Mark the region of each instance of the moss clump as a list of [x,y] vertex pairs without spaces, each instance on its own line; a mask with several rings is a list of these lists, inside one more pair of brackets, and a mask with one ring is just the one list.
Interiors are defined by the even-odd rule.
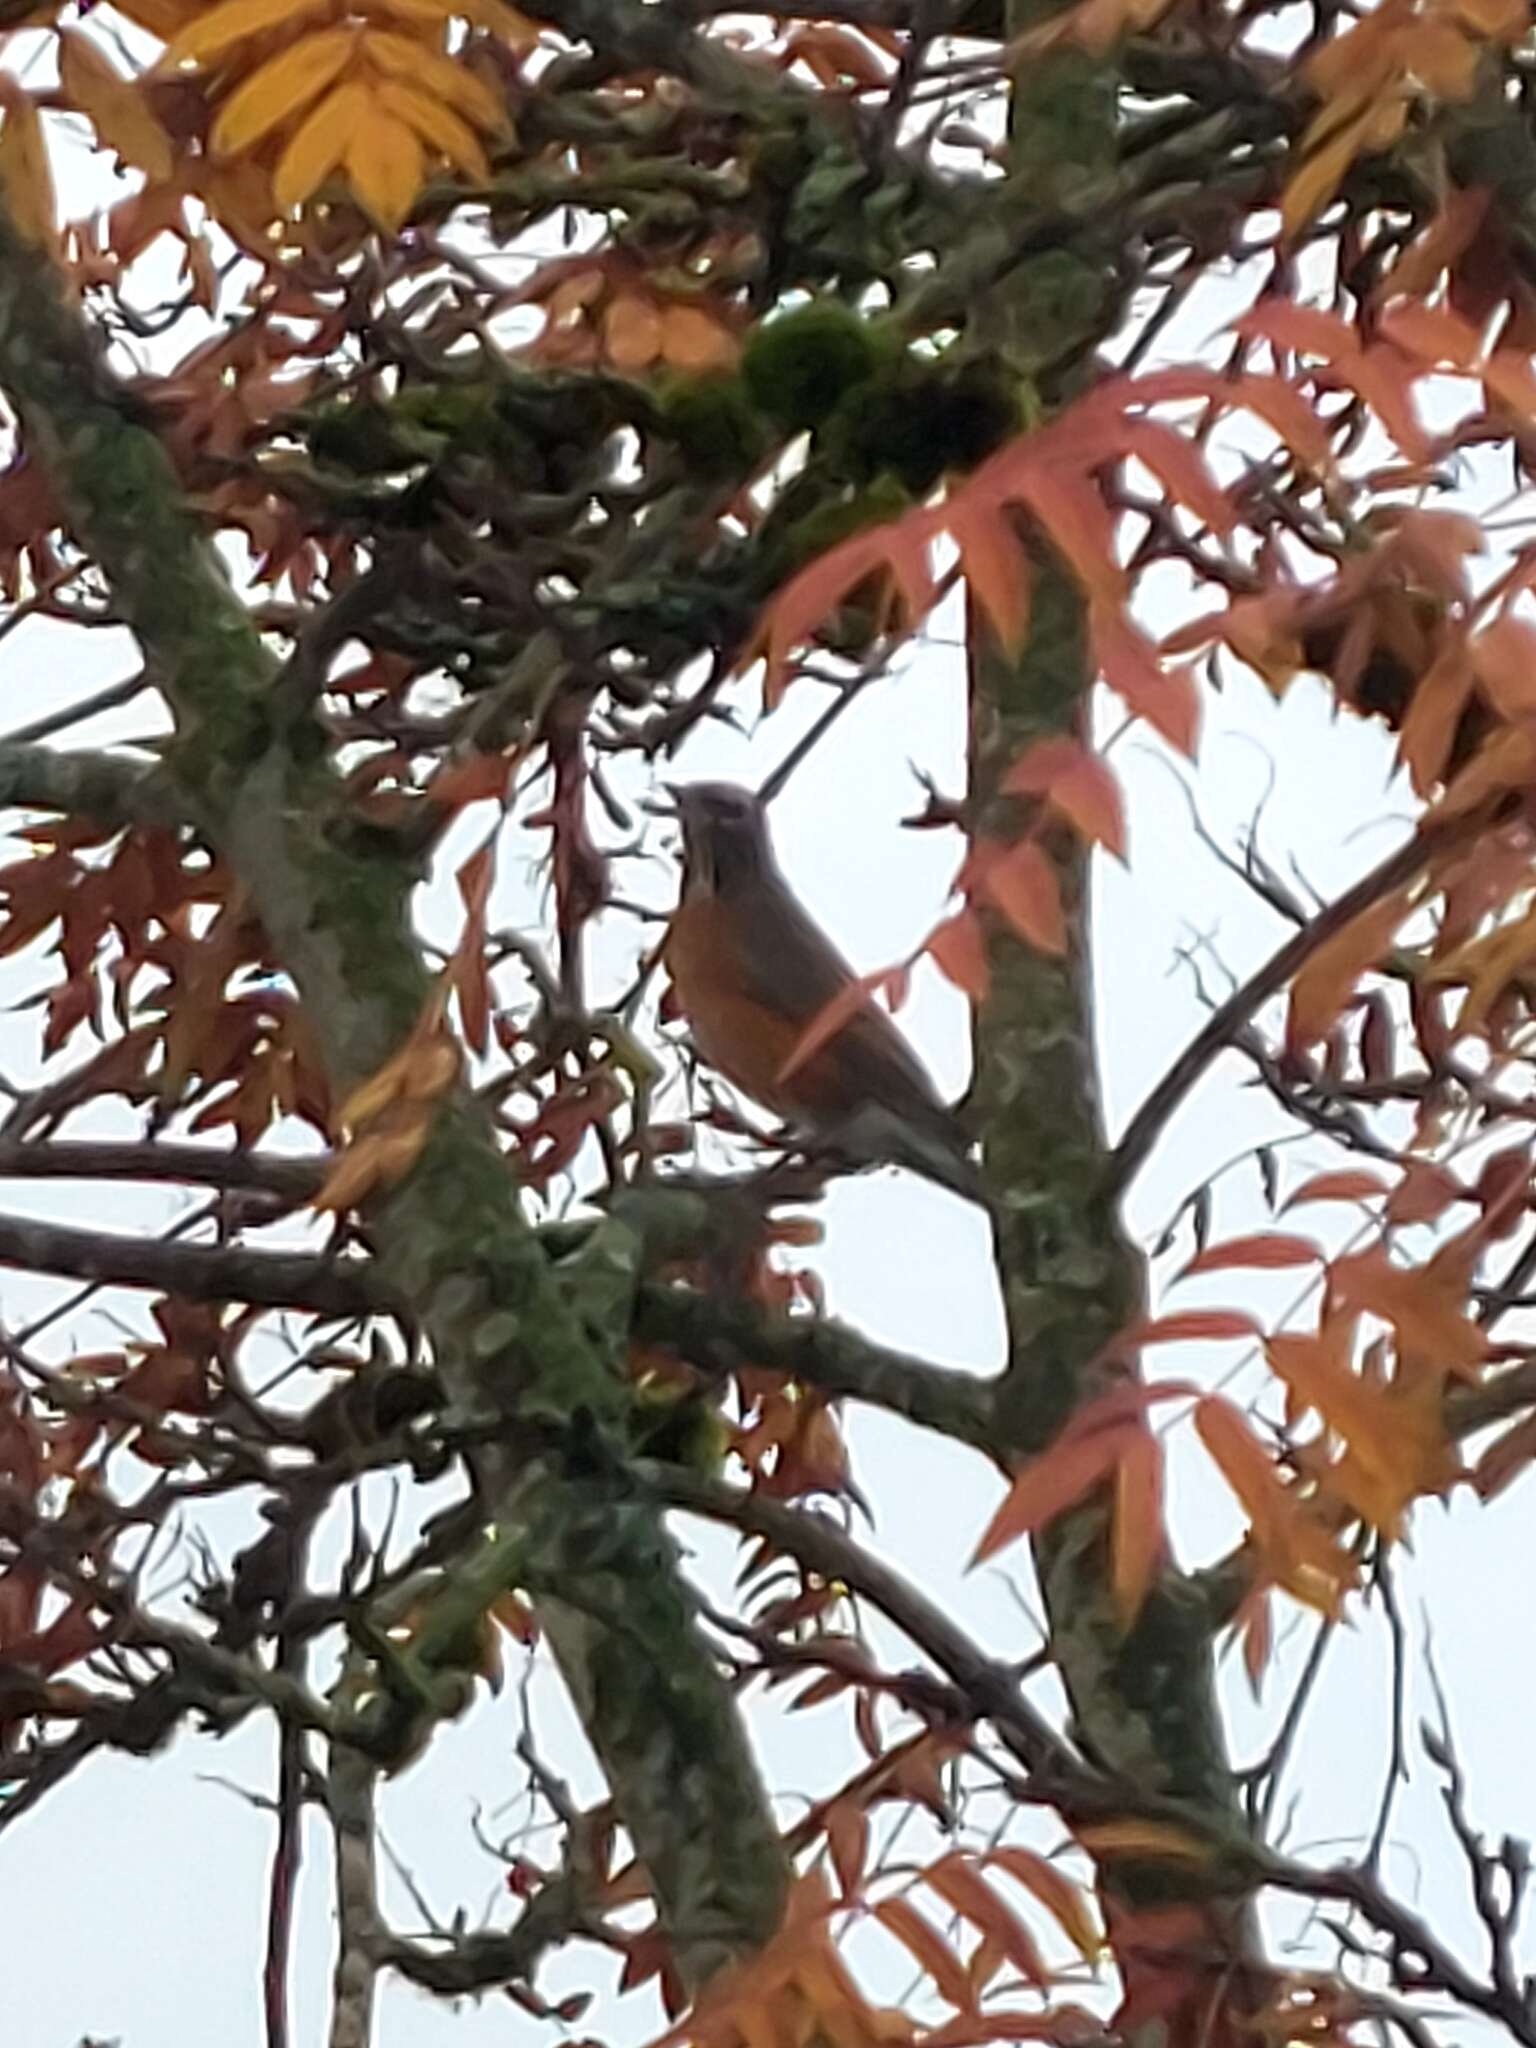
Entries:
[[770,438],[766,425],[741,376],[718,374],[681,380],[661,393],[658,402],[658,430],[677,445],[695,475],[708,480],[747,477],[769,452]]
[[825,426],[824,441],[828,458],[854,480],[870,479],[888,471],[916,496],[926,495],[946,472],[961,472],[973,467],[1021,426],[1018,392],[1012,381],[997,367],[976,360],[956,367],[910,360],[849,392]]
[[824,298],[759,324],[748,340],[742,356],[742,374],[752,401],[765,416],[790,433],[813,429],[829,417],[852,389],[876,375],[889,354],[891,346],[875,323],[838,301]]

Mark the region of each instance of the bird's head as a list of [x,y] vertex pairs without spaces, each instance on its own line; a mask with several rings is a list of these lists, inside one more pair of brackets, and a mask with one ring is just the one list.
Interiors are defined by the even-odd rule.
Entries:
[[740,786],[721,781],[668,786],[682,830],[685,862],[688,875],[714,888],[773,866],[765,808],[755,794]]

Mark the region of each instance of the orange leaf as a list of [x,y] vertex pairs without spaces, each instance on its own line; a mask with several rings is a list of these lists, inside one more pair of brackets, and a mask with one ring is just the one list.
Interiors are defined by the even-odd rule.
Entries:
[[355,130],[370,115],[371,97],[363,83],[353,81],[341,84],[321,101],[286,145],[273,176],[273,197],[279,208],[287,212],[303,204],[339,166],[347,154]]
[[863,1806],[849,1796],[832,1801],[824,1816],[824,1828],[841,1895],[847,1897],[856,1892],[867,1864],[869,1841],[869,1817]]
[[1212,532],[1224,536],[1231,533],[1237,520],[1230,497],[1216,482],[1195,444],[1159,421],[1144,419],[1126,422],[1121,443],[1123,455],[1139,461],[1160,480],[1168,497],[1190,509]]
[[747,662],[761,653],[765,659],[764,701],[766,709],[775,709],[783,694],[790,659],[861,582],[887,562],[889,525],[882,525],[855,534],[836,545],[798,571],[768,603],[744,657]]
[[941,922],[930,934],[923,950],[929,954],[949,981],[976,1003],[984,1000],[991,985],[984,940],[974,911],[964,910]]
[[628,372],[644,369],[656,360],[662,349],[664,332],[660,311],[652,300],[634,293],[623,293],[612,300],[605,311],[602,329],[606,354],[615,367]]
[[11,79],[0,80],[0,97],[4,104],[3,122],[0,126],[0,186],[7,206],[23,239],[35,246],[51,250],[55,244],[57,209],[49,155],[35,101]]
[[490,177],[490,164],[481,142],[469,124],[441,100],[400,79],[388,79],[379,86],[375,97],[380,108],[399,117],[428,145],[471,180],[484,181]]
[[494,134],[504,123],[504,108],[473,67],[428,48],[419,39],[369,30],[366,45],[368,57],[385,71],[408,80],[420,90],[434,93],[448,105],[454,106],[482,131]]
[[1336,1261],[1331,1270],[1331,1292],[1340,1307],[1367,1310],[1395,1327],[1401,1349],[1418,1352],[1443,1368],[1471,1376],[1487,1357],[1488,1341],[1481,1328],[1466,1316],[1465,1305],[1477,1248],[1476,1236],[1445,1244],[1423,1267],[1405,1268],[1392,1264],[1383,1246]]
[[1275,1232],[1262,1232],[1230,1240],[1206,1248],[1189,1261],[1177,1277],[1184,1279],[1199,1273],[1237,1268],[1280,1269],[1320,1263],[1323,1254],[1316,1244],[1302,1237]]
[[1018,934],[1039,950],[1057,956],[1065,951],[1066,938],[1059,887],[1052,863],[1033,840],[1024,839],[983,862],[980,873],[980,887],[988,901],[1001,911]]
[[1312,355],[1330,363],[1360,353],[1360,341],[1354,329],[1336,315],[1300,305],[1280,297],[1268,297],[1233,323],[1233,331],[1247,338],[1266,340],[1293,353]]
[[889,1898],[875,1906],[874,1915],[908,1950],[932,1979],[941,1996],[958,2009],[966,2009],[970,2003],[968,1979],[961,1963],[931,1924],[902,1898]]
[[1066,1877],[1051,1862],[1028,1848],[1005,1845],[988,1851],[985,1860],[1003,1870],[1045,1906],[1086,1961],[1094,1962],[1104,1945],[1081,1888]]
[[1041,530],[1075,574],[1085,591],[1106,608],[1118,606],[1126,592],[1126,574],[1116,558],[1114,523],[1101,493],[1086,477],[1065,473],[1038,460],[1019,463],[1014,487],[1018,496],[1027,503]]
[[1472,325],[1447,307],[1429,305],[1417,300],[1400,300],[1390,306],[1380,320],[1379,331],[1397,346],[1431,364],[1449,364],[1461,370],[1473,370],[1481,356],[1481,337]]
[[1260,1697],[1263,1676],[1273,1652],[1273,1603],[1266,1589],[1255,1588],[1243,1599],[1234,1623],[1242,1638],[1244,1667],[1255,1700]]
[[1471,644],[1471,654],[1481,686],[1497,710],[1512,722],[1528,719],[1536,712],[1536,628],[1526,621],[1505,613],[1475,637]]
[[668,363],[679,369],[695,373],[717,369],[729,369],[735,362],[739,351],[735,337],[727,326],[703,305],[690,303],[675,303],[668,306],[662,316],[661,354]]
[[1526,353],[1513,348],[1498,348],[1492,352],[1482,371],[1483,382],[1488,393],[1519,416],[1527,420],[1536,419],[1536,374]]
[[391,232],[401,225],[420,192],[425,172],[422,148],[413,129],[373,105],[354,122],[347,143],[345,159],[349,180],[358,199],[381,227]]
[[1335,1615],[1344,1591],[1358,1577],[1355,1563],[1337,1545],[1325,1525],[1283,1480],[1271,1458],[1235,1407],[1220,1396],[1206,1396],[1196,1405],[1195,1424],[1203,1444],[1248,1515],[1252,1540],[1268,1571],[1293,1594]]
[[1074,827],[1085,842],[1102,844],[1110,852],[1123,859],[1125,851],[1125,820],[1123,796],[1117,779],[1103,757],[1067,736],[1036,742],[1012,764],[1001,786],[1011,793],[1042,794]]
[[1385,300],[1400,294],[1413,298],[1431,290],[1445,271],[1465,252],[1482,224],[1490,196],[1488,189],[1452,187],[1431,223],[1390,266],[1376,288],[1375,298]]
[[853,1017],[870,999],[872,987],[883,977],[878,974],[849,981],[827,1002],[798,1039],[775,1078],[780,1084],[788,1079],[846,1026]]
[[1124,1421],[1108,1427],[1064,1433],[1048,1451],[1025,1463],[1015,1478],[1009,1492],[987,1526],[971,1559],[972,1565],[980,1563],[1017,1538],[1042,1527],[1077,1502],[1114,1471],[1124,1450],[1139,1430],[1136,1421]]
[[60,85],[65,96],[91,120],[98,142],[144,173],[153,183],[169,180],[174,168],[175,154],[171,139],[155,116],[138,82],[123,77],[91,37],[67,28],[59,36]]
[[1473,661],[1466,642],[1458,638],[1438,655],[1415,687],[1399,736],[1399,753],[1408,769],[1415,792],[1423,797],[1442,777],[1475,677]]
[[1304,466],[1315,473],[1326,473],[1333,465],[1328,430],[1304,397],[1285,381],[1272,375],[1248,372],[1236,380],[1231,388],[1246,410],[1263,420]]
[[1325,1038],[1364,974],[1380,960],[1393,941],[1410,908],[1410,891],[1401,888],[1364,910],[1328,938],[1315,951],[1293,980],[1286,1037],[1290,1050],[1299,1051]]
[[195,10],[193,19],[172,39],[162,61],[168,70],[186,62],[206,62],[242,41],[280,25],[295,22],[320,11],[326,0],[224,0],[224,4]]
[[279,124],[303,112],[335,79],[353,55],[358,38],[349,27],[314,32],[289,45],[249,75],[222,104],[209,137],[216,154],[236,154],[251,147]]
[[1430,1161],[1410,1160],[1402,1179],[1389,1197],[1385,1213],[1388,1222],[1404,1224],[1434,1221],[1449,1207],[1463,1198],[1465,1192],[1457,1178],[1446,1169]]
[[1023,643],[1029,620],[1033,578],[1031,561],[1006,508],[972,501],[962,493],[949,502],[943,523],[959,551],[959,568],[973,597],[1005,651],[1016,652]]
[[1095,606],[1092,623],[1093,654],[1105,680],[1135,715],[1143,717],[1174,747],[1188,756],[1193,754],[1200,724],[1199,696],[1188,668],[1164,669],[1150,640],[1122,614]]
[[984,1877],[962,1853],[954,1850],[924,1871],[924,1882],[982,1933],[994,1940],[1024,1979],[1043,1988],[1049,1976],[1038,1946],[1016,1912],[988,1884]]
[[1129,1434],[1117,1462],[1111,1567],[1111,1590],[1121,1625],[1129,1628],[1139,1613],[1165,1551],[1162,1455],[1159,1440],[1143,1427]]

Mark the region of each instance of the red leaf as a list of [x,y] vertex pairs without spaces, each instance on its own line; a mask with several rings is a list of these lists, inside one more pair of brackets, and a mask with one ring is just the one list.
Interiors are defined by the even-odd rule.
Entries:
[[1065,951],[1066,939],[1059,887],[1053,865],[1035,842],[1026,838],[986,861],[981,870],[980,886],[988,901],[1000,910],[1020,936],[1043,952],[1059,955]]
[[1019,467],[1015,488],[1054,547],[1065,560],[1084,589],[1098,603],[1116,607],[1124,599],[1127,575],[1116,559],[1114,521],[1100,492],[1088,479],[1036,461]]
[[1134,1330],[1134,1343],[1137,1348],[1172,1342],[1195,1341],[1226,1341],[1258,1338],[1262,1333],[1261,1327],[1253,1317],[1236,1310],[1194,1309],[1149,1320]]
[[1164,669],[1151,642],[1120,613],[1096,606],[1092,622],[1093,654],[1106,683],[1122,698],[1133,713],[1144,718],[1176,749],[1193,756],[1200,723],[1199,696],[1189,669]]
[[1118,780],[1102,756],[1067,736],[1037,742],[1013,763],[1001,786],[1011,793],[1044,795],[1086,842],[1102,844],[1110,852],[1123,859],[1125,851],[1125,818],[1123,798]]
[[1104,1428],[1064,1434],[1049,1451],[1025,1464],[981,1537],[970,1563],[982,1562],[1020,1536],[1044,1526],[1110,1475],[1131,1438],[1139,1432],[1136,1421],[1126,1421]]
[[848,1024],[853,1017],[869,1000],[872,989],[884,978],[878,973],[849,981],[828,1001],[802,1034],[775,1078],[781,1084],[797,1071]]
[[979,1003],[985,999],[990,985],[990,976],[983,937],[976,914],[967,908],[940,923],[929,936],[924,948],[947,978],[974,1002]]
[[1266,298],[1233,323],[1233,331],[1248,338],[1266,340],[1293,353],[1310,355],[1331,363],[1360,353],[1361,344],[1354,330],[1338,316],[1313,308],[1301,306],[1280,297]]
[[1323,1254],[1316,1244],[1302,1237],[1275,1232],[1262,1232],[1229,1240],[1206,1248],[1189,1261],[1178,1276],[1182,1280],[1200,1273],[1238,1268],[1251,1269],[1282,1269],[1321,1263]]
[[1378,331],[1399,347],[1430,364],[1449,364],[1460,370],[1474,369],[1482,353],[1480,336],[1472,324],[1444,306],[1432,306],[1420,300],[1399,300],[1382,315]]
[[1458,1180],[1447,1169],[1427,1161],[1410,1161],[1401,1180],[1389,1197],[1385,1213],[1387,1221],[1398,1224],[1434,1222],[1449,1206],[1464,1198],[1465,1192]]
[[1313,408],[1294,388],[1276,376],[1245,372],[1231,387],[1244,408],[1263,420],[1302,465],[1316,473],[1325,473],[1333,467],[1328,430]]
[[1002,647],[1011,654],[1022,645],[1029,619],[1033,572],[1030,559],[1013,525],[1013,516],[1005,507],[968,498],[962,493],[950,502],[945,514],[945,525],[959,552],[959,570]]
[[1357,1202],[1377,1198],[1389,1192],[1387,1186],[1379,1176],[1367,1169],[1342,1169],[1314,1175],[1295,1189],[1283,1204],[1282,1212],[1306,1202],[1324,1201]]
[[1216,482],[1196,445],[1159,421],[1143,420],[1126,422],[1122,443],[1123,455],[1138,460],[1158,478],[1170,498],[1183,504],[1217,535],[1230,535],[1236,522],[1230,497]]

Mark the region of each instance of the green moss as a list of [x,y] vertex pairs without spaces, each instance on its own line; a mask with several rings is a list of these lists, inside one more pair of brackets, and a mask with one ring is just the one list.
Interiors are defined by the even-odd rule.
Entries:
[[752,399],[761,412],[790,433],[802,431],[823,422],[854,387],[872,377],[889,357],[893,345],[878,329],[877,324],[836,299],[821,299],[761,323],[749,337],[742,356],[742,374]]
[[717,375],[681,380],[661,393],[658,400],[658,431],[673,440],[696,476],[724,480],[749,475],[765,458],[771,445],[768,430],[741,376]]
[[954,367],[908,359],[896,368],[849,391],[825,426],[823,444],[828,458],[857,480],[889,471],[914,495],[926,495],[945,473],[970,470],[1022,424],[1017,384],[997,367],[977,360]]

